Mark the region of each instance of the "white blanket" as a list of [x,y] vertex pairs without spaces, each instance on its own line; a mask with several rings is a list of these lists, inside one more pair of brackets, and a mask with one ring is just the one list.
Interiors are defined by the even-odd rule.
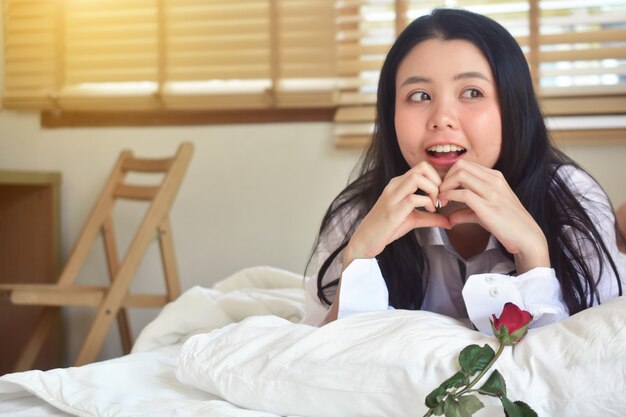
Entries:
[[[281,415],[290,414],[315,417],[335,416],[350,417],[423,415],[426,411],[423,399],[439,384],[459,370],[458,353],[469,344],[490,344],[496,351],[497,339],[469,329],[456,320],[429,312],[397,310],[356,315],[334,322],[320,329],[290,323],[275,317],[254,317],[210,333],[192,337],[183,346],[179,360],[177,376],[183,381],[243,407],[267,410]],[[626,417],[626,297],[620,298],[587,310],[559,323],[531,330],[522,342],[513,348],[506,348],[495,366],[506,379],[510,399],[527,402],[541,417]],[[480,396],[486,406],[477,416],[504,416],[499,400]]]
[[278,417],[273,414],[244,410],[217,397],[180,382],[175,377],[176,362],[181,343],[192,334],[209,331],[250,316],[271,315],[298,322],[304,315],[304,297],[302,276],[297,274],[269,267],[257,267],[241,271],[215,285],[212,289],[195,287],[185,292],[175,301],[164,308],[156,319],[141,332],[131,354],[123,357],[75,368],[59,369],[44,372],[30,371],[0,376],[0,416],[14,417],[18,415],[28,417],[73,415],[78,416],[137,416]]
[[[269,268],[254,268],[235,275],[211,289],[193,288],[165,308],[156,320],[143,331],[131,355],[87,366],[43,372],[33,371],[0,377],[0,415],[4,415],[2,399],[23,398],[32,394],[72,415],[87,416],[284,416],[293,415],[319,417],[415,416],[425,414],[424,397],[441,382],[458,370],[457,356],[461,348],[471,343],[496,345],[495,339],[468,329],[455,320],[428,312],[402,311],[362,314],[343,319],[319,329],[296,323],[303,314],[302,279],[297,275]],[[626,330],[626,297],[621,297],[556,324],[532,330],[515,349],[507,348],[496,365],[506,380],[511,399],[526,401],[543,417],[626,417]],[[502,409],[495,400],[480,396],[487,405],[477,416],[503,416]],[[5,409],[6,416],[14,403],[11,399]]]

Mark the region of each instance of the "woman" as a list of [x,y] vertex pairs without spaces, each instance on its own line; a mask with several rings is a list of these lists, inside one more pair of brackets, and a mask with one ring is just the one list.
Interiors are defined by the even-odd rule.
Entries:
[[624,265],[615,263],[616,245],[613,211],[605,194],[593,179],[550,143],[523,53],[511,35],[493,20],[467,11],[440,9],[411,23],[400,35],[387,55],[379,78],[376,124],[373,140],[363,159],[358,177],[339,194],[325,215],[310,266],[316,279],[308,281],[307,322],[315,325],[357,312],[394,308],[427,310],[463,319],[468,317],[479,330],[489,332],[489,316],[500,311],[505,302],[512,301],[534,314],[536,326],[556,321],[622,293]]

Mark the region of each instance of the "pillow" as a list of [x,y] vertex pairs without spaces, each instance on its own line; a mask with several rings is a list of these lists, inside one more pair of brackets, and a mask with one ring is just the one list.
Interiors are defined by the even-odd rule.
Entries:
[[[461,349],[469,344],[490,344],[495,350],[498,344],[496,339],[467,328],[460,322],[445,316],[423,311],[395,310],[354,315],[319,328],[289,322],[273,316],[253,317],[211,332],[194,336],[183,345],[177,367],[177,376],[180,381],[219,396],[242,407],[285,415],[320,417],[412,416],[425,414],[424,398],[439,384],[459,370],[457,359]],[[531,330],[522,342],[513,348],[507,347],[494,366],[506,379],[509,399],[526,401],[540,416],[590,417],[598,415],[620,417],[626,416],[626,329],[626,297],[621,297],[594,308],[586,310],[558,323]],[[485,405],[475,416],[504,416],[498,398],[479,396]]]

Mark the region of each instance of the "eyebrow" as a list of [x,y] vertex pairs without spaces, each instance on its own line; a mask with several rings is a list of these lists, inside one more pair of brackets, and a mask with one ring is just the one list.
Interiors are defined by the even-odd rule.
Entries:
[[473,71],[471,72],[467,72],[461,73],[457,75],[453,78],[456,82],[456,80],[472,78],[477,78],[482,79],[486,81],[490,81],[489,78],[480,72]]
[[[482,79],[486,81],[490,81],[489,78],[480,72],[474,71],[469,71],[471,72],[466,72],[455,75],[453,78],[454,81],[465,79],[476,78]],[[418,76],[409,76],[406,80],[402,82],[401,87],[409,84],[424,83],[432,83],[432,79],[426,77]]]

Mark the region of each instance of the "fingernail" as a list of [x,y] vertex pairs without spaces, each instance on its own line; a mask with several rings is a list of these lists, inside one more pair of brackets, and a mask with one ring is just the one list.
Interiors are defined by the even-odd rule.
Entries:
[[441,207],[441,202],[438,198],[435,203],[435,207],[436,209],[440,209]]

